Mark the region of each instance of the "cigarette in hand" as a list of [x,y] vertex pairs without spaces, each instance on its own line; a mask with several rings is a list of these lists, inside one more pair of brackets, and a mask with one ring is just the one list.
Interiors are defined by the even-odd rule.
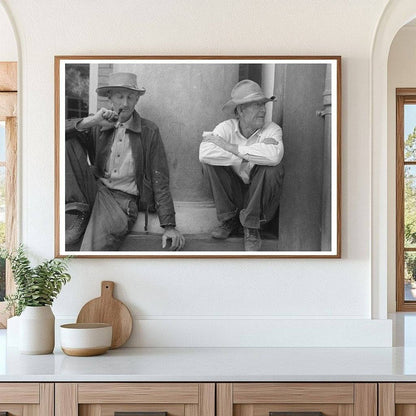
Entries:
[[117,116],[118,117],[114,120],[118,120],[115,125],[116,128],[118,128],[120,124],[119,117],[120,113],[121,115],[122,109],[121,107],[118,111]]

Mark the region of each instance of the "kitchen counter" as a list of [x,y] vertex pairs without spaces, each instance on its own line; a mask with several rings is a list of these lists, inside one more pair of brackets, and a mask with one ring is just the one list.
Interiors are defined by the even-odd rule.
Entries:
[[14,381],[31,382],[95,382],[99,381],[118,382],[169,382],[176,381],[215,382],[236,381],[267,382],[279,381],[284,382],[342,381],[373,382],[416,381],[416,335],[416,314],[392,314],[395,347],[389,348],[147,348],[122,348],[108,351],[105,355],[93,357],[71,357],[64,354],[57,345],[54,354],[44,355],[23,355],[18,353],[17,348],[7,348],[5,330],[0,330],[0,382]]
[[416,381],[416,347],[377,348],[121,348],[96,357],[68,357],[57,347],[54,354],[46,355],[23,355],[18,353],[16,348],[6,348],[6,331],[0,331],[0,381],[72,382],[79,381],[138,382],[149,381],[204,381],[208,382],[235,381],[359,381]]

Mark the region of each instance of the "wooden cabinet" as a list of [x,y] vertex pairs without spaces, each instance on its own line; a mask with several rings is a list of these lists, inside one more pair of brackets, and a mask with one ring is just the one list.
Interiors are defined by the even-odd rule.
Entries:
[[412,416],[416,415],[416,383],[379,383],[379,416]]
[[103,383],[0,383],[0,415],[5,411],[10,416],[119,416],[127,414],[145,416],[312,416],[377,416],[378,405],[380,416],[399,416],[416,416],[416,383],[383,383],[378,386],[376,383],[194,383]]
[[304,416],[311,411],[311,416],[317,416],[317,412],[321,412],[325,416],[377,416],[377,383],[219,383],[217,387],[217,416],[273,416],[272,412],[284,412],[284,416]]
[[0,383],[0,415],[17,416],[54,416],[54,383]]
[[142,416],[147,413],[166,412],[168,416],[215,416],[215,383],[78,383],[74,384],[64,383],[56,383],[55,388],[55,416],[113,416],[117,413],[128,412],[138,412],[146,412]]

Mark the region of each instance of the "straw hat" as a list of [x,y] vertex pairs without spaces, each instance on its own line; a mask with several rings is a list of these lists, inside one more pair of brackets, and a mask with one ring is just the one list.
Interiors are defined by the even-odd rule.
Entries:
[[133,73],[117,72],[109,75],[108,84],[107,86],[102,86],[97,88],[96,91],[99,96],[103,96],[108,97],[111,92],[118,89],[125,89],[136,92],[140,95],[144,94],[146,90],[142,87],[138,89],[137,82],[137,76]]
[[233,112],[238,105],[243,104],[254,102],[268,102],[277,100],[275,96],[267,97],[264,94],[260,86],[255,82],[251,80],[246,79],[239,82],[235,85],[231,92],[231,99],[223,105],[222,111]]

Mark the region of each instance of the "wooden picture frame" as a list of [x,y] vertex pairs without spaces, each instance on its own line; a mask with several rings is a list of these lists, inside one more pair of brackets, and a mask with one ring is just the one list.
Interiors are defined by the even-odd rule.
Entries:
[[[205,258],[340,258],[341,251],[341,56],[55,56],[55,63],[55,203],[55,255],[59,257],[69,255],[77,257]],[[101,173],[97,174],[99,137],[97,132],[92,152],[79,137],[91,140],[90,130],[79,128],[79,120],[95,114],[102,108],[111,109],[111,100],[98,94],[117,72],[136,74],[138,91],[143,87],[147,90],[135,107],[141,119],[151,120],[151,126],[157,125],[166,155],[170,181],[169,188],[176,210],[176,228],[185,236],[185,245],[181,251],[171,250],[169,243],[162,249],[162,236],[165,230],[161,227],[156,214],[139,206],[139,214],[133,226],[116,249],[82,249],[91,246],[82,244],[83,237],[74,243],[72,219],[79,212],[68,210],[69,202],[75,201],[68,196],[73,186],[72,162],[66,160],[71,154],[67,145],[73,139],[82,144],[88,163],[101,187],[103,182],[108,185],[109,156],[114,149],[114,136],[107,145],[104,165],[99,167]],[[233,88],[239,81],[248,79],[257,83],[265,97],[276,99],[265,104],[264,126],[271,122],[281,127],[284,150],[283,159],[273,161],[285,171],[282,187],[273,186],[267,203],[260,198],[261,217],[253,222],[261,226],[261,249],[245,251],[244,237],[239,227],[233,228],[230,238],[222,240],[211,237],[211,230],[221,224],[217,198],[212,195],[212,184],[203,173],[199,151],[203,133],[215,130],[219,124],[236,116],[222,111],[222,106],[230,100]],[[279,140],[272,137],[265,141],[262,128],[247,137],[243,137],[227,165],[238,175],[244,160],[250,181],[265,162],[252,155],[244,143],[251,144],[250,140],[264,144],[279,145]],[[148,179],[153,192],[159,178],[153,176]],[[135,149],[133,144],[133,163],[133,172],[138,172]],[[152,207],[159,213],[164,202],[157,201]],[[243,201],[236,210],[238,219],[243,222],[239,209],[245,209]],[[263,221],[269,207],[273,213]],[[127,133],[127,146],[134,142]],[[236,108],[236,96],[230,108]],[[237,128],[231,135],[241,135]],[[122,192],[126,189],[123,181]]]

